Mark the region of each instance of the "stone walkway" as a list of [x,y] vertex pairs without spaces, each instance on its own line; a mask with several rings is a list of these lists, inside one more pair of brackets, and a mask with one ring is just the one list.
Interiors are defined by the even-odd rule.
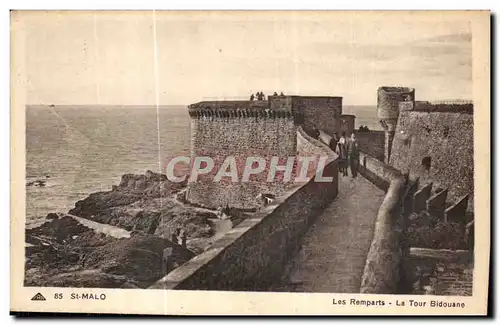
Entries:
[[300,250],[287,266],[284,281],[279,288],[271,288],[276,291],[306,292],[359,293],[362,274],[364,269],[366,256],[371,245],[377,212],[386,194],[360,175],[356,178],[346,177],[339,177],[339,193],[337,197],[316,220],[304,237]]

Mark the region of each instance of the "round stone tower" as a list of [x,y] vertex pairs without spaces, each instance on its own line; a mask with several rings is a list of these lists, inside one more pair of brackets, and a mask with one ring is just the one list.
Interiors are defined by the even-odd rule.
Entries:
[[385,150],[384,158],[386,163],[389,163],[390,155],[399,113],[399,103],[403,101],[409,101],[414,102],[415,98],[415,91],[413,88],[403,87],[391,87],[383,86],[378,89],[377,111],[380,122],[385,131]]

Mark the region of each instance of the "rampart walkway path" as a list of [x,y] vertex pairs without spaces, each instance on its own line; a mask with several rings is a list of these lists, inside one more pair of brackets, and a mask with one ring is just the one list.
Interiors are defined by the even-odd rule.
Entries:
[[360,175],[356,178],[339,176],[339,192],[337,197],[323,212],[316,220],[304,237],[299,251],[293,259],[289,262],[283,283],[279,288],[271,288],[277,291],[355,293],[359,291],[366,258],[372,239],[377,213],[385,193]]

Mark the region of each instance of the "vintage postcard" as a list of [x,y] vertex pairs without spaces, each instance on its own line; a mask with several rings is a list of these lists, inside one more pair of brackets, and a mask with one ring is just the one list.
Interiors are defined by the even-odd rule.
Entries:
[[11,207],[11,311],[177,315],[481,315],[487,314],[490,240],[490,12],[483,11],[11,11]]

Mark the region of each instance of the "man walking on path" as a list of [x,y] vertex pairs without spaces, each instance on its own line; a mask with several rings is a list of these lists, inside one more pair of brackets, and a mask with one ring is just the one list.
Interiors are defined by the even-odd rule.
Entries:
[[337,132],[336,134],[335,132],[330,140],[329,147],[334,151],[336,151],[338,140],[339,142],[338,136]]
[[353,178],[357,177],[357,170],[359,162],[359,143],[356,138],[354,133],[352,133],[350,138],[347,144],[347,149],[348,159],[351,170],[352,176]]
[[342,132],[342,136],[341,137],[337,143],[336,152],[339,157],[339,169],[343,176],[348,176],[347,167],[348,169],[347,162],[347,152],[346,143],[345,132]]

